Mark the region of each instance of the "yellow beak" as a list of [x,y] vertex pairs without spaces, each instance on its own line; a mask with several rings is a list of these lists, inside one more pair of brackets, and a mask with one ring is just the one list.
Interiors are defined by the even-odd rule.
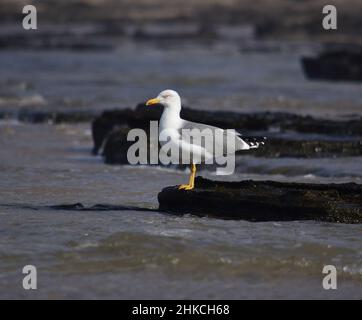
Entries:
[[157,98],[152,98],[154,99],[150,99],[146,102],[146,106],[154,105],[155,104],[160,103],[160,100]]

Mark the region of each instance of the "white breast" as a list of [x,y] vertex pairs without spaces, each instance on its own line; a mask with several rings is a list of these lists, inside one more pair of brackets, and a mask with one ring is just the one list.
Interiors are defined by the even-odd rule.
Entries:
[[165,136],[169,136],[172,140],[179,140],[180,136],[179,131],[178,131],[182,124],[182,120],[177,112],[173,112],[168,109],[164,109],[163,113],[160,120],[159,129],[160,138],[162,133],[162,140],[161,138],[160,141],[161,145],[165,143],[165,141],[163,141]]

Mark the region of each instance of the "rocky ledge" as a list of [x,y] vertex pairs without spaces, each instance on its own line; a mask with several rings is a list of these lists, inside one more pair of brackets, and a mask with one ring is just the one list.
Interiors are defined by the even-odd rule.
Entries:
[[[350,119],[340,120],[323,119],[282,112],[266,112],[242,113],[227,111],[213,111],[197,110],[185,107],[181,111],[182,117],[191,121],[210,124],[223,128],[234,128],[244,133],[253,133],[257,135],[261,133],[270,137],[267,133],[276,130],[282,133],[290,131],[303,134],[317,134],[330,136],[330,138],[321,140],[303,140],[303,152],[301,152],[301,142],[288,139],[274,139],[272,144],[270,138],[267,147],[260,151],[260,156],[300,156],[306,157],[345,156],[353,156],[360,155],[361,148],[360,137],[362,133],[362,117],[356,116]],[[122,143],[126,138],[127,133],[130,128],[142,128],[147,129],[151,120],[159,120],[162,110],[162,105],[157,105],[152,108],[146,107],[144,103],[139,103],[135,109],[129,109],[105,111],[92,122],[92,133],[94,145],[93,153],[97,154],[103,145],[107,163],[123,163],[118,158],[124,158],[120,150],[124,150]],[[344,141],[333,139],[339,136],[344,137]]]
[[301,61],[303,69],[307,77],[312,80],[346,81],[351,81],[362,82],[362,48],[358,46],[358,49],[348,50],[347,48],[334,51],[327,51],[322,53],[316,57],[303,57]]
[[[296,140],[284,138],[268,137],[267,143],[258,149],[246,150],[242,150],[236,154],[241,156],[248,155],[252,155],[256,157],[275,158],[284,158],[288,157],[299,158],[324,158],[353,157],[357,157],[362,156],[362,140],[358,138],[352,138],[341,140],[304,140],[300,139]],[[128,148],[135,142],[127,141],[127,135],[130,129],[126,127],[122,127],[110,132],[104,145],[102,154],[104,158],[105,163],[112,164],[128,164],[127,155]],[[150,143],[148,140],[148,148]]]
[[272,181],[253,181],[227,182],[212,181],[197,176],[195,183],[195,189],[190,191],[180,190],[176,186],[164,188],[158,195],[160,210],[178,214],[193,214],[201,216],[210,216],[227,219],[239,219],[251,221],[282,221],[309,220],[342,223],[362,223],[362,186],[354,183],[340,184],[285,183]]

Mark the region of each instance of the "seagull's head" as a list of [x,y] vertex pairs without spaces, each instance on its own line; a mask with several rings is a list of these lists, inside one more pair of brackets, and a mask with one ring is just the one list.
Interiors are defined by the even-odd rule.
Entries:
[[161,92],[160,92],[158,96],[155,98],[151,99],[146,102],[146,105],[149,106],[156,104],[161,104],[166,108],[174,109],[179,111],[181,108],[181,99],[179,95],[176,91],[172,90],[165,90]]

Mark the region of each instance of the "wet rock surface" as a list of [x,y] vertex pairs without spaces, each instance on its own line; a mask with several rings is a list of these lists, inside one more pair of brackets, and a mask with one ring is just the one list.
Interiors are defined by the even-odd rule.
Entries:
[[[127,155],[127,149],[135,142],[127,141],[127,135],[129,131],[129,128],[122,128],[112,131],[106,140],[103,150],[103,155],[106,163],[111,164],[128,164]],[[96,154],[96,150],[94,148],[92,153]]]
[[352,224],[362,224],[362,185],[354,183],[334,184],[320,184],[248,180],[237,182],[212,181],[198,176],[195,181],[195,189],[187,191],[178,189],[178,185],[164,188],[158,195],[159,207],[100,203],[92,205],[87,205],[80,203],[67,203],[43,206],[18,204],[1,204],[2,207],[11,208],[20,208],[28,210],[34,210],[87,211],[140,211],[145,212],[181,215],[188,214],[224,219],[245,220],[254,222],[311,220],[315,221]]
[[[269,138],[264,145],[257,149],[249,150],[244,150],[237,153],[239,156],[250,154],[257,157],[278,158],[286,157],[303,158],[326,158],[330,157],[334,158],[341,157],[362,156],[362,140],[347,140],[341,141],[329,140],[296,140],[276,138]],[[127,141],[127,135],[130,129],[123,127],[112,131],[108,136],[105,141],[102,154],[104,157],[106,163],[113,164],[128,164],[127,155],[127,150],[134,142]]]
[[284,157],[307,158],[329,158],[327,157],[335,158],[339,157],[362,156],[362,139],[350,140],[345,140],[341,141],[335,140],[298,140],[275,138],[269,138],[267,142],[263,147],[253,151],[253,156],[264,157],[269,157],[273,158]]
[[[353,156],[362,156],[362,146],[361,142],[362,130],[362,117],[357,117],[347,120],[330,120],[279,112],[240,113],[232,112],[218,112],[195,110],[184,107],[181,116],[188,120],[217,126],[223,128],[234,128],[241,131],[246,137],[250,132],[254,135],[268,135],[268,141],[263,147],[253,151],[254,156],[269,157],[294,157],[307,158]],[[130,144],[127,140],[127,134],[130,128],[142,128],[148,130],[150,121],[159,121],[163,106],[147,107],[143,104],[139,104],[135,110],[127,109],[122,110],[106,111],[92,122],[92,132],[94,145],[93,153],[97,154],[103,146],[103,154],[107,163],[127,163],[125,152]],[[267,133],[274,130],[281,132],[296,132],[306,134],[313,134],[330,135],[319,139],[315,138],[294,140],[296,139],[275,136]],[[346,136],[340,140],[338,136]]]
[[270,181],[253,181],[227,182],[211,181],[197,176],[195,183],[195,189],[190,191],[179,190],[177,186],[164,188],[158,195],[160,210],[178,214],[191,214],[229,219],[240,219],[252,221],[281,221],[310,220],[341,223],[362,223],[362,186],[354,183],[340,184],[317,184],[295,183],[285,183]]

